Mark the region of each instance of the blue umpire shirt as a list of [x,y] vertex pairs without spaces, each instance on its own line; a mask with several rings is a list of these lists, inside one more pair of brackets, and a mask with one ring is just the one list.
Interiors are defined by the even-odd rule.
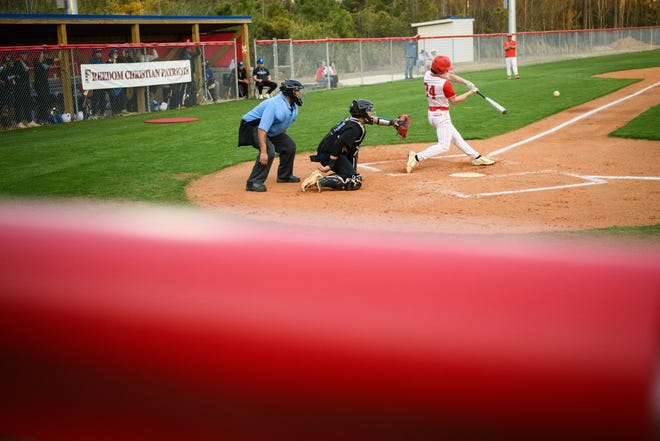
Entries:
[[269,137],[275,136],[285,132],[288,127],[297,119],[298,111],[298,107],[295,103],[291,105],[282,92],[274,97],[263,101],[242,117],[244,121],[249,122],[260,119],[259,128],[265,131]]

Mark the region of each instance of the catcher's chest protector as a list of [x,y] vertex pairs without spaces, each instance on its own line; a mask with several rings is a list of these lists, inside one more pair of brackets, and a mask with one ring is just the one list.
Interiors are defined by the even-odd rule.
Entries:
[[[364,138],[366,134],[366,130],[364,126],[360,121],[353,117],[349,117],[344,120],[338,124],[332,129],[330,133],[331,137],[338,140],[342,138],[342,136],[347,129],[357,126],[359,129],[359,134],[358,138],[354,139],[351,145],[348,145],[349,148],[354,147],[359,147]],[[347,139],[343,139],[343,143],[347,141]]]

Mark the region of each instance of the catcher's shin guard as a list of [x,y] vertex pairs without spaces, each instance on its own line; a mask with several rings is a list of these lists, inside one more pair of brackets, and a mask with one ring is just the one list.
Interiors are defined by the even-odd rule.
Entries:
[[320,192],[324,189],[341,190],[356,190],[360,188],[362,184],[362,179],[361,175],[357,174],[350,178],[343,178],[337,175],[326,176],[318,180],[316,184],[319,192]]

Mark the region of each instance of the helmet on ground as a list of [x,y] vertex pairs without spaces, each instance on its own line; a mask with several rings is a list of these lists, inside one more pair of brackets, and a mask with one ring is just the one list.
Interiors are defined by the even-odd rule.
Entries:
[[431,67],[431,71],[436,74],[451,70],[452,69],[450,60],[447,56],[439,55],[433,58]]
[[356,118],[361,117],[365,119],[367,123],[372,124],[373,120],[370,114],[374,107],[372,102],[368,100],[363,99],[353,100],[349,110],[351,115]]
[[239,68],[240,67],[244,66],[244,62],[243,61],[239,61],[238,64]]
[[264,64],[264,59],[262,58],[258,58],[257,60],[257,64]]
[[298,106],[303,106],[303,101],[302,96],[296,96],[295,91],[304,89],[304,85],[300,82],[296,80],[292,79],[288,79],[281,82],[280,89],[283,95],[291,97]]

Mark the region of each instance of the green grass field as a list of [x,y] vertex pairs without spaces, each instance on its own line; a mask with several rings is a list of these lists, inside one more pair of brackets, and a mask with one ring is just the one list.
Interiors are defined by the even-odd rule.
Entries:
[[[253,100],[240,100],[170,111],[45,126],[33,129],[9,131],[0,134],[0,195],[7,197],[23,197],[38,198],[69,197],[155,202],[169,204],[187,204],[184,188],[191,180],[243,161],[254,161],[255,149],[235,147],[240,117],[257,103]],[[455,124],[466,139],[486,139],[524,126],[543,118],[612,92],[630,84],[636,80],[592,78],[592,75],[613,71],[659,66],[660,50],[521,67],[522,80],[516,81],[502,80],[502,69],[472,72],[456,72],[472,80],[486,94],[508,108],[507,117],[495,118],[493,109],[476,96],[451,110]],[[393,130],[370,131],[362,146],[400,143],[431,142],[435,141],[435,131],[426,122],[426,104],[421,77],[416,80],[307,92],[297,122],[288,130],[297,143],[299,152],[313,150],[330,127],[348,114],[348,107],[353,99],[364,98],[374,102],[376,115],[393,118],[402,113],[410,113],[413,123],[406,141],[398,140]],[[660,129],[657,123],[660,110],[655,107],[615,133],[614,136],[660,139]],[[144,124],[146,118],[173,117],[199,117],[197,122],[181,124]],[[558,99],[547,99],[556,88],[563,92]],[[457,92],[462,93],[465,87],[456,85]]]

